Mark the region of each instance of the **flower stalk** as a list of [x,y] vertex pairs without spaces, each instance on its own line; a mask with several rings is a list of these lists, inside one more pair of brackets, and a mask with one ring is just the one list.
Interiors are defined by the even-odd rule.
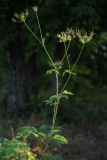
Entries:
[[[11,19],[15,22],[19,22],[18,21],[21,23],[24,23],[25,27],[29,30],[34,37],[40,44],[43,48],[50,62],[52,67],[54,67],[50,70],[48,70],[49,75],[50,74],[54,73],[55,74],[56,88],[56,94],[50,97],[48,101],[47,99],[48,104],[53,105],[54,107],[53,112],[52,123],[52,127],[50,128],[54,129],[57,117],[58,110],[61,97],[62,98],[68,98],[68,95],[73,95],[72,93],[66,90],[65,90],[68,83],[70,79],[72,74],[76,74],[73,72],[79,60],[84,48],[85,44],[89,42],[93,37],[94,33],[93,32],[87,33],[83,33],[78,30],[70,29],[68,29],[64,32],[62,32],[59,34],[57,36],[59,40],[59,42],[64,44],[64,55],[61,61],[55,63],[51,56],[51,55],[48,51],[45,45],[45,41],[43,36],[41,27],[38,14],[38,8],[39,7],[36,6],[32,7],[35,13],[36,13],[36,17],[39,30],[40,36],[40,38],[33,32],[26,22],[26,20],[28,16],[29,11],[27,10],[24,11],[26,12],[22,12],[19,14],[15,13],[13,18]],[[75,62],[72,67],[71,69],[71,67],[68,53],[70,46],[72,40],[74,39],[76,38],[82,43],[82,47],[78,56]],[[66,63],[67,61],[68,68],[62,73],[69,73],[69,75],[66,81],[63,86],[61,91],[59,91],[59,77],[61,72],[59,71],[63,69],[63,63]],[[66,57],[66,62],[64,61],[65,59]]]

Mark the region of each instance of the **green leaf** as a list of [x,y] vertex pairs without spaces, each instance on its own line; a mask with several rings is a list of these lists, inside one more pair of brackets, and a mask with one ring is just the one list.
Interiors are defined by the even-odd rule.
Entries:
[[38,129],[39,132],[44,132],[42,133],[47,132],[50,128],[50,126],[48,125],[41,125]]
[[55,105],[55,103],[57,103],[60,99],[61,98],[60,95],[61,94],[57,95],[54,95],[50,97],[49,98],[49,99],[45,101],[45,103],[51,106]]
[[64,90],[63,93],[65,95],[75,95],[73,93],[67,90]]
[[38,132],[38,138],[43,139],[45,140],[47,137],[47,135],[46,134],[42,132]]
[[56,129],[52,129],[51,132],[53,134],[60,132],[62,130]]
[[68,140],[63,136],[56,134],[53,138],[53,140],[55,140],[62,144],[68,144]]
[[38,137],[37,133],[37,129],[33,127],[32,127],[24,126],[26,127],[22,127],[17,129],[17,133],[16,137],[17,139],[21,139],[25,140],[31,135],[35,135],[33,136]]
[[51,70],[47,70],[46,75],[50,75],[54,73],[59,74],[58,70],[54,69],[49,69]]
[[51,138],[57,133],[58,133],[62,130],[57,129],[53,129],[48,133],[48,137]]
[[36,160],[34,156],[30,150],[31,150],[28,144],[16,139],[17,138],[13,138],[12,140],[5,139],[1,139],[0,142],[0,160],[14,160],[12,159],[17,160],[15,159],[19,160],[18,159],[22,160],[23,159]]
[[66,95],[62,94],[61,97],[61,98],[68,99],[68,95]]
[[59,103],[59,101],[63,98],[68,99],[68,95],[73,95],[73,93],[69,91],[65,90],[64,89],[63,93],[56,95],[54,95],[50,97],[49,98],[48,100],[44,101],[45,103],[51,106],[53,106],[58,103]]

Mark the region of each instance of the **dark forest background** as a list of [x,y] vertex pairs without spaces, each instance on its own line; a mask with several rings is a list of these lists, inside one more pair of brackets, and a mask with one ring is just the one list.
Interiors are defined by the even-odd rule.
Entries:
[[[107,122],[106,124],[107,116],[107,0],[42,0],[23,0],[25,1],[17,0],[0,0],[0,122],[0,135],[6,134],[6,137],[9,133],[9,127],[11,124],[15,127],[25,124],[29,124],[36,125],[36,123],[46,123],[50,122],[52,109],[45,106],[43,101],[47,99],[50,94],[54,92],[54,81],[53,77],[46,77],[45,73],[48,67],[48,61],[46,56],[40,46],[28,31],[23,24],[15,23],[12,22],[12,17],[15,12],[19,12],[27,8],[31,9],[35,4],[39,6],[39,16],[44,37],[46,37],[48,48],[53,54],[52,56],[56,59],[62,56],[62,45],[58,43],[57,34],[69,27],[84,29],[87,31],[94,31],[95,33],[94,39],[86,45],[82,56],[76,68],[77,76],[72,78],[68,86],[69,90],[72,90],[75,95],[70,98],[67,102],[63,102],[59,112],[59,117],[57,123],[68,126],[67,127],[74,125],[79,126],[83,125],[86,128],[90,126],[95,129],[95,126],[103,125],[104,132],[107,139]],[[36,19],[34,14],[31,10],[27,22],[31,27],[34,32],[38,35],[39,33]],[[73,42],[71,47],[72,57],[72,64],[75,60],[81,45]],[[8,128],[8,134],[5,132]]]
[[[32,36],[27,30],[24,25],[17,23],[14,24],[11,19],[15,12],[19,12],[36,4],[39,6],[39,15],[44,36],[48,39],[47,40],[48,47],[53,53],[53,57],[57,58],[62,55],[62,45],[57,42],[58,41],[56,36],[59,32],[64,30],[69,27],[84,29],[88,31],[94,30],[95,34],[93,41],[88,44],[87,45],[77,67],[78,76],[71,81],[68,86],[70,89],[74,91],[75,95],[74,97],[70,98],[68,103],[64,103],[59,115],[61,115],[60,120],[66,122],[81,121],[106,120],[107,114],[107,97],[106,93],[107,87],[107,73],[106,75],[107,67],[107,20],[106,22],[107,16],[106,12],[107,4],[106,0],[99,1],[93,0],[88,1],[84,0],[79,1],[77,0],[64,0],[60,1],[54,0],[45,0],[31,1],[25,0],[24,2],[15,0],[13,1],[5,0],[1,0],[0,5],[0,109],[5,112],[6,115],[11,117],[18,115],[22,117],[30,116],[34,110],[36,114],[43,113],[48,114],[46,106],[44,106],[43,102],[48,96],[52,91],[54,87],[53,85],[54,81],[46,77],[45,76],[45,72],[48,66],[47,62],[47,58],[41,49]],[[31,10],[28,20],[28,23],[31,27],[34,32],[38,35],[38,29],[36,19],[34,14]],[[80,44],[73,43],[71,50],[73,53],[72,58],[74,62],[77,55]]]

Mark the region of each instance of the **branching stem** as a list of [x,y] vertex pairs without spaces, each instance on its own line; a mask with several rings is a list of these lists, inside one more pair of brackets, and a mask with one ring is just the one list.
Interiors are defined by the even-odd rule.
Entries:
[[65,51],[64,49],[64,55],[61,61],[63,63],[64,60],[67,55],[68,57],[67,53],[68,55],[68,52],[71,41],[70,40],[68,44],[66,48],[66,44],[64,42],[64,47]]
[[42,44],[44,44],[42,32],[40,23],[37,11],[36,13],[36,16],[37,20],[40,33]]
[[61,91],[61,94],[63,92],[66,87],[66,86],[70,79],[73,71],[74,71],[75,67],[79,60],[84,48],[84,43],[79,54],[71,70],[71,75],[70,73]]
[[41,41],[30,28],[25,21],[24,23],[26,27],[32,34],[41,45],[45,51],[50,61],[55,69],[56,69],[56,67],[50,55],[45,46],[43,42],[41,42]]
[[68,67],[70,71],[70,64],[68,55],[68,51],[70,43],[70,42],[69,40],[68,46],[67,48],[65,43],[64,42],[65,54],[65,55],[67,59]]

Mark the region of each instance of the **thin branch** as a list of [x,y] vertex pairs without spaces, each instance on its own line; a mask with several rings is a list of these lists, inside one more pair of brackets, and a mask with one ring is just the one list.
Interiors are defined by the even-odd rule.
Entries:
[[84,48],[84,43],[79,54],[71,70],[71,72],[68,77],[68,78],[65,83],[61,91],[61,94],[63,92],[65,88],[71,77],[72,73],[74,70],[76,65],[79,60]]
[[56,69],[56,67],[49,53],[44,45],[40,40],[30,28],[25,21],[24,23],[26,27],[32,34],[41,45],[44,49],[50,61],[55,69]]

